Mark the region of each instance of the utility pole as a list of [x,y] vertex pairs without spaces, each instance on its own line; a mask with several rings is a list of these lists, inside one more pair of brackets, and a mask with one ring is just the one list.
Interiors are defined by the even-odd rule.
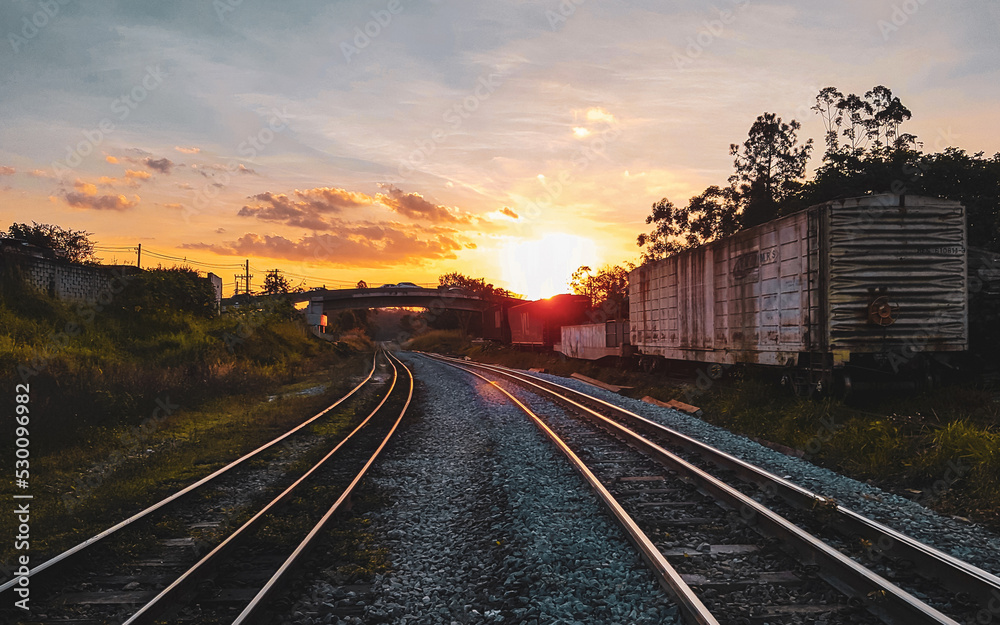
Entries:
[[246,262],[245,277],[245,288],[247,296],[247,301],[248,305],[250,304],[251,292],[251,284],[250,280],[252,276],[250,275],[249,270],[249,261],[247,258]]
[[137,253],[137,269],[141,269],[141,243],[138,244]]

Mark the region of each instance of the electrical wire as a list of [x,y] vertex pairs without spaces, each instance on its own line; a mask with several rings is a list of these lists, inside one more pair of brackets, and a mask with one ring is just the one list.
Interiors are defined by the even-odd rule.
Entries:
[[[240,276],[247,266],[244,262],[222,263],[215,263],[195,260],[170,254],[147,248],[142,248],[142,256],[179,263],[201,268],[207,268],[221,270],[240,270]],[[315,284],[330,285],[336,288],[354,287],[359,281],[336,279],[288,271],[277,268],[281,275]],[[123,246],[95,245],[93,250],[107,253],[124,252],[135,252],[139,251],[139,246]],[[250,265],[249,269],[259,275],[263,275],[275,269],[262,269],[254,265]],[[419,284],[433,288],[436,284]]]

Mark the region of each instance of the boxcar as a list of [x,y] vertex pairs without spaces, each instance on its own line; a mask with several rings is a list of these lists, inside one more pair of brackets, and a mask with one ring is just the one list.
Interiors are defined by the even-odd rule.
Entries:
[[631,342],[642,355],[714,363],[709,372],[718,376],[724,364],[749,363],[788,367],[796,385],[822,389],[837,377],[850,387],[851,374],[909,370],[925,371],[928,355],[944,356],[967,349],[968,335],[965,210],[958,202],[933,198],[888,194],[827,202],[743,231],[734,235],[639,267],[630,273]]
[[482,316],[482,338],[492,341],[505,343],[509,343],[511,339],[508,318],[509,303],[496,303],[488,305],[483,311]]
[[572,325],[582,323],[590,304],[589,296],[563,294],[511,307],[508,312],[511,340],[512,345],[551,347],[561,339],[560,328],[565,325]]
[[572,358],[594,360],[609,356],[626,357],[631,356],[629,329],[629,322],[625,320],[614,320],[601,323],[570,325],[561,327],[561,339],[555,347],[563,354]]

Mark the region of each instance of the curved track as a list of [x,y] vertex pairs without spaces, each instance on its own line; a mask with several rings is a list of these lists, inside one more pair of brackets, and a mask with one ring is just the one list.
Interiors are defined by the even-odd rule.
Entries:
[[[804,564],[850,598],[851,606],[862,607],[889,623],[954,623],[956,618],[965,618],[1000,595],[1000,580],[991,574],[934,549],[759,468],[614,405],[575,390],[524,373],[495,366],[436,357],[459,368],[470,369],[498,377],[556,403],[594,423],[628,445],[694,483],[702,491],[722,501],[764,533],[779,540],[786,550],[794,550]],[[832,526],[851,539],[861,537],[878,545],[884,558],[882,569],[898,564],[901,573],[891,572],[900,585],[918,588],[926,594],[928,585],[949,598],[937,602],[950,608],[946,616],[894,584],[871,571],[754,500],[751,495],[761,491],[778,496],[783,507],[798,517],[814,517],[809,529]],[[692,622],[703,622],[699,607],[690,603],[684,607]],[[733,483],[729,485],[705,471],[707,465]],[[672,592],[684,603],[683,587]],[[909,581],[917,572],[922,579]],[[837,539],[823,538],[834,544]],[[665,505],[647,502],[649,506]]]
[[[247,600],[246,580],[237,583],[242,589],[225,597],[211,597],[221,610],[218,615],[198,608],[196,615],[190,611],[177,618],[183,621],[206,622],[232,622],[233,602],[241,602],[243,611],[235,622],[248,622],[260,613],[266,598],[272,596],[321,533],[323,527],[350,499],[350,495],[396,429],[410,404],[413,391],[413,377],[403,364],[385,352],[392,374],[392,383],[374,410],[331,450],[289,486],[144,605],[130,605],[118,599],[112,615],[106,610],[99,614],[76,619],[71,622],[112,622],[153,623],[166,612],[176,616],[185,603],[204,599],[207,590],[218,588],[218,578],[231,574],[245,575],[253,568],[253,578],[264,580],[258,592]],[[32,576],[44,570],[53,576],[59,575],[61,584],[67,588],[92,587],[104,581],[91,574],[89,579],[73,582],[73,576],[79,569],[80,555],[109,536],[124,529],[167,509],[172,511],[195,498],[190,497],[263,452],[307,427],[353,396],[367,384],[376,383],[375,374],[381,352],[377,352],[368,376],[349,392],[324,410],[282,435],[206,477],[42,564],[31,571]],[[309,523],[309,533],[289,548],[290,554],[276,558],[274,548],[255,561],[249,541],[270,523],[283,527],[304,523],[305,508],[317,514]],[[325,511],[316,507],[323,502],[312,501],[305,507],[300,502],[315,499],[315,492],[329,493],[333,483],[340,488],[336,501]],[[44,611],[59,611],[59,599]],[[385,414],[398,408],[398,416],[389,419]],[[14,585],[15,579],[4,585],[4,591]],[[114,586],[116,577],[112,575],[106,580]],[[401,374],[409,381],[398,385]],[[57,618],[50,616],[48,622],[58,622]]]

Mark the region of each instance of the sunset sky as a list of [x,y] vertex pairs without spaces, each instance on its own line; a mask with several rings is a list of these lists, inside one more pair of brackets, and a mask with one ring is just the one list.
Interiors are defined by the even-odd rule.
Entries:
[[[440,274],[458,270],[533,297],[561,292],[574,268],[637,259],[635,240],[653,203],[664,196],[679,204],[711,184],[723,184],[733,169],[728,144],[742,141],[753,120],[766,110],[803,122],[801,135],[819,143],[809,166],[820,164],[823,127],[809,108],[823,86],[859,93],[884,83],[915,115],[905,126],[931,152],[952,145],[989,154],[1000,151],[1000,3],[993,1],[702,2],[381,0],[344,2],[233,0],[129,1],[109,2],[9,0],[0,4],[0,230],[14,221],[39,221],[92,232],[102,247],[144,246],[143,266],[163,261],[145,251],[184,258],[223,277],[231,293],[236,265],[249,258],[259,287],[265,269],[277,267],[295,276],[313,276],[306,286],[408,281],[434,283]],[[134,252],[104,249],[103,260],[135,263]]]

